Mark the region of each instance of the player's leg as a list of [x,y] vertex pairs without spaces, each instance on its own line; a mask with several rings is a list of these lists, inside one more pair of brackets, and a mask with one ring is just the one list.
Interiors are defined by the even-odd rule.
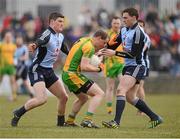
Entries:
[[121,81],[117,89],[117,93],[116,108],[116,112],[115,116],[114,121],[116,121],[117,124],[120,124],[121,117],[125,107],[126,97],[126,93],[133,87],[135,83],[135,79],[131,76],[127,75],[125,75],[121,77]]
[[44,75],[42,75],[46,73],[44,72],[40,69],[41,68],[36,66],[38,65],[32,65],[31,69],[30,67],[29,77],[31,84],[33,87],[35,95],[35,97],[27,101],[23,106],[18,109],[14,111],[14,116],[11,122],[12,127],[13,126],[17,126],[18,122],[22,115],[23,115],[28,111],[34,108],[44,104],[47,101],[46,86],[44,79]]
[[138,84],[136,83],[126,94],[126,98],[127,102],[133,105],[133,100],[138,97],[136,97],[137,95],[137,91],[138,91],[140,86],[138,82]]
[[85,94],[92,85],[94,83],[87,78],[87,77],[82,74],[73,72],[63,72],[62,75],[62,79],[63,81],[67,86],[70,92],[72,92],[76,95],[78,99],[74,102],[72,110],[68,117],[67,121],[66,122],[66,126],[74,126],[75,124],[74,125],[75,118],[77,114],[80,110],[83,105],[88,99],[87,95]]
[[116,111],[115,115],[114,120],[112,120],[109,122],[107,122],[103,121],[102,123],[105,127],[112,128],[118,128],[119,124],[120,126],[121,117],[125,107],[126,98],[126,94],[134,85],[136,81],[137,80],[133,77],[128,75],[125,75],[121,77],[121,82],[120,82],[117,90],[116,105]]
[[145,96],[144,85],[144,80],[141,80],[139,86],[139,88],[137,92],[137,97],[143,100],[145,100]]
[[[137,88],[134,88],[137,86],[133,86],[135,87],[131,89],[126,93],[128,94],[128,98],[129,102],[133,105],[139,110],[145,113],[151,120],[150,124],[150,128],[153,128],[162,123],[162,118],[152,111],[146,103],[142,100],[137,97]],[[138,67],[137,65],[136,69],[139,69],[136,72],[136,74],[133,73],[134,77],[138,82],[143,79],[144,79],[145,75],[144,77],[145,67],[143,66]]]
[[68,99],[68,94],[67,94],[65,89],[64,86],[60,80],[58,80],[54,82],[48,89],[51,93],[57,97],[59,101],[58,102],[58,111],[57,122],[57,126],[63,126],[65,121],[65,115],[66,103]]
[[83,122],[82,120],[81,126],[85,127],[94,128],[98,128],[98,126],[97,126],[92,122],[92,118],[95,112],[95,111],[100,104],[100,103],[104,96],[104,93],[102,89],[95,83],[91,84],[91,87],[88,89],[87,94],[87,95],[91,96],[91,98],[89,102],[88,109],[86,113],[86,117],[85,115]]
[[76,94],[77,98],[73,103],[72,111],[71,112],[68,116],[68,118],[66,122],[66,126],[76,126],[78,125],[74,123],[76,122],[74,122],[76,117],[78,113],[82,107],[87,101],[88,100],[88,96],[85,94],[81,92],[82,93]]
[[12,92],[12,101],[15,101],[17,98],[17,89],[15,77],[14,75],[11,75],[9,76],[10,80],[10,84]]
[[10,100],[15,101],[17,98],[17,91],[16,93],[17,90],[15,76],[16,70],[14,66],[12,65],[7,65],[6,68],[6,74],[9,75],[10,80],[10,84],[12,93],[12,95],[10,99]]
[[112,112],[112,104],[113,96],[114,92],[115,80],[114,78],[106,78],[106,95],[105,93],[106,105],[108,114],[111,114]]
[[[139,86],[139,88],[137,92],[137,97],[143,100],[145,100],[145,96],[144,85],[144,80],[141,80]],[[143,112],[142,112],[138,110],[137,113],[137,115],[143,115]]]
[[14,111],[14,116],[11,122],[12,127],[13,126],[17,126],[18,122],[21,117],[22,116],[28,111],[34,108],[44,104],[45,102],[46,104],[47,99],[46,90],[45,83],[42,81],[35,83],[33,86],[35,93],[35,97],[27,101],[23,106],[18,109]]
[[152,111],[146,103],[142,100],[135,96],[137,95],[133,93],[138,89],[134,88],[136,89],[131,89],[127,94],[128,102],[130,102],[130,104],[134,105],[136,108],[142,112],[144,112],[151,120],[150,124],[150,128],[153,128],[162,123],[162,118]]

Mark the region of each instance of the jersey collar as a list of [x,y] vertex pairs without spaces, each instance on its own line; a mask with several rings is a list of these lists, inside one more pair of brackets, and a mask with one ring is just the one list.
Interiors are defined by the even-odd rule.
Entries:
[[56,33],[49,25],[48,29],[52,32],[50,33],[56,34]]
[[126,27],[127,30],[132,29],[134,29],[138,24],[138,22],[137,22],[131,27]]

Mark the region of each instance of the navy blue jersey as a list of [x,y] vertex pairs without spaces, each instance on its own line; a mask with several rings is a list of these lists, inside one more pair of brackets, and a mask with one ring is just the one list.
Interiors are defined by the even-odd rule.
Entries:
[[113,46],[108,46],[108,48],[113,49],[115,50],[121,43],[123,47],[123,52],[120,52],[116,51],[116,55],[125,58],[125,66],[132,66],[141,65],[145,65],[145,63],[143,57],[143,49],[145,42],[145,34],[141,27],[136,22],[131,28],[123,27],[120,32],[116,40],[118,43]]
[[56,60],[58,56],[62,46],[64,38],[63,34],[59,33],[57,33],[50,27],[44,31],[41,36],[37,39],[35,43],[38,47],[36,51],[36,53],[35,57],[33,61],[33,64],[37,64],[41,66],[42,67],[48,68],[52,68],[54,63]]

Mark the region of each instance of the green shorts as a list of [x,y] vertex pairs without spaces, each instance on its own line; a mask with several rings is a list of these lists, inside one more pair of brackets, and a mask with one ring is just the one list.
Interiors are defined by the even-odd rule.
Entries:
[[105,72],[105,76],[111,78],[119,77],[117,76],[120,74],[121,74],[124,67],[124,64],[117,63],[119,64],[115,63],[117,64],[113,64],[111,68],[109,68],[107,67]]
[[82,92],[85,93],[87,92],[94,82],[82,74],[77,72],[67,72],[63,71],[62,74],[62,79],[63,81],[67,86],[69,90],[70,91],[76,94],[78,94]]
[[15,65],[5,65],[4,67],[0,68],[0,75],[6,75],[4,74],[11,75],[15,75],[16,71],[15,67],[13,66]]

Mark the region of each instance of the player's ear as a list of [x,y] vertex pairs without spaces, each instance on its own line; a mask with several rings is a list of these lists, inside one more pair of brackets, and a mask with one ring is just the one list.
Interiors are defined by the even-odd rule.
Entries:
[[51,19],[49,22],[49,24],[53,24],[55,20]]

